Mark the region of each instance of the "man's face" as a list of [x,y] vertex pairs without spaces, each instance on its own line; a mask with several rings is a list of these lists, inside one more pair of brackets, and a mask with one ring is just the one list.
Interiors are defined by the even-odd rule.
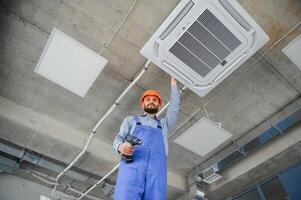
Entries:
[[[146,112],[152,113],[152,112],[157,113],[153,111],[157,111],[160,106],[160,102],[158,98],[159,97],[153,96],[146,96],[144,99],[143,104],[144,106],[143,107]],[[150,110],[151,112],[149,112]]]

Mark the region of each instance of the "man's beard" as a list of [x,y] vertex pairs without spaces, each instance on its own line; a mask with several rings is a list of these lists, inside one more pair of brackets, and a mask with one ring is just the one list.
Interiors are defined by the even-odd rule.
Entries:
[[158,112],[158,108],[149,108],[145,107],[144,110],[145,112],[150,114],[154,114]]

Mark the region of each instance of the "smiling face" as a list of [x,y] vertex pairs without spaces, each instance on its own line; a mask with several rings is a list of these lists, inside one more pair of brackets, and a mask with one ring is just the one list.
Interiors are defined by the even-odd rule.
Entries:
[[152,114],[157,112],[160,106],[160,101],[158,97],[156,96],[155,96],[149,95],[151,96],[146,96],[143,101],[143,107],[145,111],[145,112],[150,113]]

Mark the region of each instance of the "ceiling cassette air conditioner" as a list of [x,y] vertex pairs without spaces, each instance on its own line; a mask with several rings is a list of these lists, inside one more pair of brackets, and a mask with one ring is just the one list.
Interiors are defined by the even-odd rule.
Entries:
[[176,78],[185,85],[200,96],[204,96],[243,63],[267,42],[269,38],[263,30],[259,26],[237,2],[236,0],[182,0],[178,5],[144,46],[141,50],[141,54],[168,73]]

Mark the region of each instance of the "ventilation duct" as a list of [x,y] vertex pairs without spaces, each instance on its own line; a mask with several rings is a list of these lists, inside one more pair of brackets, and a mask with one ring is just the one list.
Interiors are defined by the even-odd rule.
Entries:
[[175,9],[144,46],[141,50],[141,54],[150,60],[165,71],[175,77],[185,85],[199,95],[204,96],[265,44],[270,39],[258,25],[235,0],[182,0]]
[[241,158],[250,154],[251,152],[269,142],[273,139],[286,133],[283,132],[292,126],[300,122],[301,118],[301,107],[299,110],[291,114],[291,115],[277,123],[277,124],[273,126],[240,148],[236,151],[225,158],[221,160],[217,163],[218,167],[218,171],[220,171],[224,169],[240,159]]
[[208,200],[205,197],[204,183],[202,183],[194,182],[190,187],[190,193],[187,198],[187,199],[198,200]]
[[[63,165],[54,162],[49,159],[44,158],[42,155],[24,148],[15,145],[5,141],[0,140],[0,169],[9,173],[12,173],[20,168],[20,161],[25,161],[29,163],[40,167],[48,170],[55,173],[59,173],[64,168]],[[76,170],[76,171],[72,169],[65,173],[66,177],[70,178],[76,181],[82,182],[86,182],[89,180],[94,180],[88,176],[80,172],[82,170]],[[108,196],[112,195],[114,190],[114,186],[107,183],[102,183],[101,189],[103,194]]]
[[204,178],[209,177],[212,179],[211,176],[212,176],[214,180],[214,175],[220,172],[233,164],[242,158],[247,156],[252,152],[275,138],[280,136],[284,134],[287,129],[298,123],[300,123],[301,119],[301,108],[300,108],[295,111],[285,118],[281,120],[276,124],[265,131],[258,136],[239,148],[235,151],[219,161],[211,166],[211,167],[205,170],[200,174],[195,177],[195,179],[199,178],[202,182],[209,182],[204,180]]

